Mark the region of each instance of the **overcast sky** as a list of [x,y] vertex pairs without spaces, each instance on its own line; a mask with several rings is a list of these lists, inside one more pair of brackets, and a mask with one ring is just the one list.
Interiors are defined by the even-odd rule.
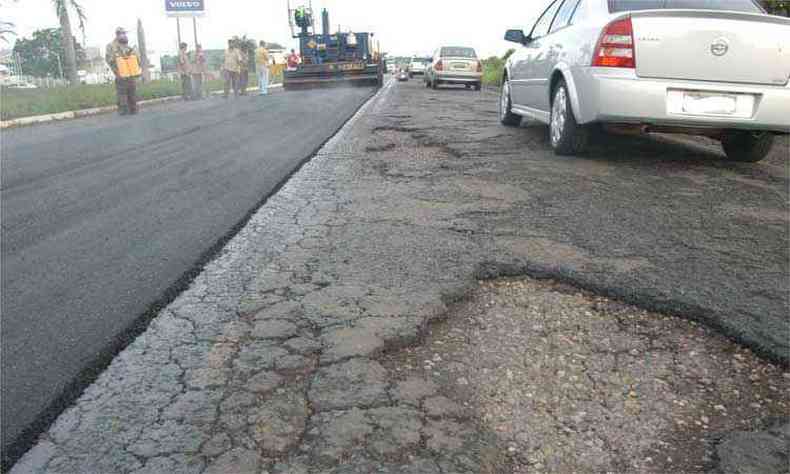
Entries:
[[[525,28],[549,0],[493,0],[486,2],[462,0],[314,0],[313,5],[316,10],[322,7],[329,8],[333,30],[339,25],[345,30],[374,31],[383,50],[395,55],[429,54],[441,44],[468,45],[476,48],[481,56],[500,55],[509,47],[502,39],[507,28]],[[287,0],[206,0],[207,15],[198,19],[198,38],[205,48],[223,48],[228,37],[237,35],[294,45],[287,23]],[[165,16],[163,0],[80,0],[88,17],[86,32],[88,46],[104,46],[112,39],[114,30],[118,25],[134,32],[137,18],[143,19],[149,49],[161,54],[175,51],[177,42],[176,20]],[[35,29],[59,26],[50,0],[2,0],[0,19],[14,22],[19,36],[29,36]],[[194,42],[191,20],[182,18],[182,37],[192,46]],[[82,40],[72,15],[75,33]],[[136,44],[136,36],[130,34],[130,40]],[[291,0],[293,7],[301,0]],[[3,48],[13,46],[0,44]]]

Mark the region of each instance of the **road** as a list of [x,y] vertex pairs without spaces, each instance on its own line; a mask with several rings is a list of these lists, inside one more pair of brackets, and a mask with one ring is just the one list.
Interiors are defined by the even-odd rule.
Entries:
[[225,237],[360,107],[373,91],[369,89],[346,89],[338,91],[280,92],[266,98],[215,99],[146,109],[137,117],[106,116],[2,132],[2,442],[4,448],[43,414],[57,415],[60,395],[83,385],[69,386],[77,378],[90,377],[90,367],[106,362],[109,354],[123,344],[122,337],[155,302],[172,297],[188,272],[192,272]]
[[[481,428],[466,406],[452,410],[446,399],[473,387],[459,375],[454,351],[441,371],[433,352],[405,366],[387,359],[413,352],[441,319],[465,318],[478,329],[508,330],[494,319],[471,321],[455,309],[484,279],[528,274],[563,281],[562,291],[576,296],[579,287],[671,314],[701,320],[776,361],[787,363],[788,194],[787,141],[783,140],[766,162],[750,165],[725,163],[719,147],[694,139],[605,137],[585,157],[559,158],[549,150],[546,126],[526,122],[521,128],[505,128],[497,122],[497,93],[454,89],[428,90],[418,81],[388,85],[271,198],[182,294],[154,319],[146,332],[130,344],[20,461],[12,474],[32,472],[158,473],[163,472],[345,472],[505,472],[494,465],[506,447],[490,445],[491,432]],[[736,408],[746,400],[711,375],[710,365],[731,367],[741,381],[757,375],[740,361],[752,359],[728,344],[726,352],[695,351],[685,337],[652,338],[635,319],[620,316],[618,301],[601,309],[660,355],[649,359],[612,330],[585,359],[591,367],[614,366],[647,375],[663,359],[668,369],[730,399]],[[688,384],[664,388],[667,378],[624,379],[606,370],[601,385],[620,398],[624,386],[656,385],[671,399],[697,396]],[[484,306],[498,319],[511,311],[549,318],[553,310],[571,322],[578,315],[545,301],[506,309],[487,298]],[[558,359],[575,359],[570,339],[578,339],[565,330],[551,345]],[[547,355],[513,352],[520,368],[543,368]],[[666,439],[679,440],[685,431],[670,416]],[[530,323],[527,329],[544,338],[544,327]],[[742,410],[727,413],[741,423]]]

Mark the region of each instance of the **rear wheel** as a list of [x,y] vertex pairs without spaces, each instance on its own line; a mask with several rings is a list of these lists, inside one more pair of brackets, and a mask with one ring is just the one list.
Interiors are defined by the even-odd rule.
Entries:
[[772,148],[774,140],[774,135],[767,132],[731,131],[724,133],[721,139],[722,146],[729,160],[741,162],[758,162],[764,159],[770,152]]
[[586,148],[589,137],[589,133],[588,129],[578,124],[574,115],[571,105],[570,98],[565,80],[560,80],[554,91],[551,110],[550,133],[550,139],[551,145],[557,155],[576,155],[582,153]]
[[501,96],[499,108],[500,116],[500,122],[506,126],[516,127],[520,125],[522,120],[522,117],[512,112],[512,104],[509,79],[505,78],[502,85],[501,92]]
[[482,87],[481,84],[482,83],[478,83],[474,84],[474,90],[476,91],[480,91]]

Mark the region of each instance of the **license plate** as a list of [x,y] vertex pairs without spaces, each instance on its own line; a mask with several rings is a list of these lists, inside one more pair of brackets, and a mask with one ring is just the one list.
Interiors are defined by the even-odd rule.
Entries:
[[692,114],[734,115],[737,110],[737,96],[732,95],[686,92],[683,97],[683,112]]
[[340,70],[343,71],[347,71],[364,70],[365,66],[362,64],[341,64],[340,66]]
[[468,69],[468,68],[467,64],[463,63],[453,63],[452,65],[453,69],[458,70],[464,70]]
[[720,92],[669,90],[667,100],[667,106],[669,114],[747,118],[751,118],[754,112],[755,96],[750,94],[739,94]]

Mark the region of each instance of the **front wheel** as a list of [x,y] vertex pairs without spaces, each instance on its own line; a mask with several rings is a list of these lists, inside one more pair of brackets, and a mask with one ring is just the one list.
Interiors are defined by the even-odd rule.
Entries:
[[772,148],[774,140],[774,135],[770,133],[766,132],[730,131],[724,133],[721,139],[722,146],[728,159],[732,161],[745,162],[758,162],[766,158]]
[[504,126],[516,127],[520,125],[522,121],[522,117],[512,112],[512,103],[509,80],[505,78],[502,85],[500,102],[499,107],[500,117],[500,121]]
[[552,102],[550,126],[550,139],[551,145],[556,154],[561,155],[576,155],[581,153],[585,150],[588,143],[589,136],[588,129],[578,124],[573,112],[568,91],[567,86],[564,80],[561,79],[555,90]]
[[431,87],[433,90],[437,90],[438,88],[438,81],[435,79],[431,81]]
[[476,91],[480,91],[482,87],[481,83],[477,83],[475,84],[474,85],[474,90]]

